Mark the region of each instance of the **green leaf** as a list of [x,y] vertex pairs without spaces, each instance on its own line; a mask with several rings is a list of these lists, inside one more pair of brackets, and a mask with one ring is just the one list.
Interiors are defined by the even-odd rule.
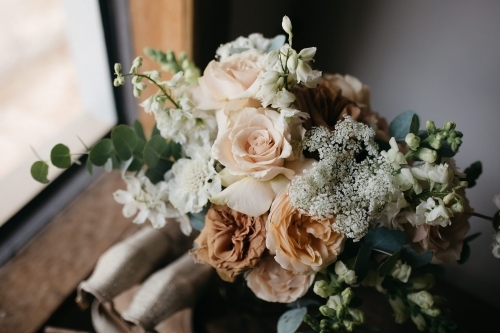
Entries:
[[136,133],[133,129],[126,125],[121,124],[114,128],[111,133],[111,139],[115,149],[118,156],[121,160],[126,161],[130,159],[135,148],[138,140]]
[[403,246],[405,242],[406,236],[404,232],[400,230],[390,230],[383,227],[378,227],[380,228],[371,229],[368,233],[363,239],[372,249],[379,250],[388,253],[393,254],[400,250]]
[[390,135],[396,139],[396,141],[403,143],[405,142],[406,135],[411,132],[415,134],[419,134],[418,133],[419,122],[418,115],[413,111],[408,110],[399,115],[391,122],[389,127]]
[[466,174],[466,178],[465,179],[468,183],[468,188],[471,188],[475,186],[477,180],[482,173],[482,164],[480,161],[476,161],[467,168],[465,169],[464,173]]
[[91,163],[97,166],[102,166],[106,163],[108,159],[112,157],[113,151],[113,145],[111,139],[103,139],[93,146],[90,151],[89,156]]
[[286,312],[279,318],[277,328],[277,333],[293,333],[297,331],[301,324],[304,316],[307,312],[307,308],[301,308],[297,309],[293,309]]
[[396,264],[401,254],[401,250],[391,256],[380,265],[377,270],[380,277],[384,277],[388,275],[392,270]]
[[466,237],[465,239],[464,237],[464,242],[470,242],[477,238],[481,235],[481,232],[476,232],[478,233],[475,233]]
[[138,120],[136,119],[133,124],[133,127],[138,138],[144,141],[145,143],[146,139],[142,123]]
[[453,151],[450,145],[447,141],[443,140],[441,143],[441,148],[437,150],[438,156],[443,157],[452,157],[456,155],[456,152]]
[[209,205],[206,205],[203,210],[197,213],[189,213],[188,216],[190,220],[192,227],[197,230],[200,231],[203,229],[204,225],[205,217],[208,212],[209,208]]
[[63,169],[68,168],[71,164],[71,157],[69,148],[65,145],[61,144],[58,144],[52,148],[50,156],[51,158],[51,163],[55,166]]
[[131,163],[127,169],[127,171],[133,172],[141,170],[144,164],[144,162],[136,158],[134,158]]
[[464,242],[463,245],[461,253],[460,258],[457,262],[457,263],[462,264],[466,263],[470,256],[471,251],[470,248],[469,244],[466,242]]
[[31,167],[31,176],[37,181],[41,183],[46,184],[50,182],[47,178],[48,172],[48,168],[49,168],[48,164],[42,161],[36,161]]
[[182,153],[182,146],[178,143],[175,142],[171,140],[171,141],[168,142],[168,144],[171,156],[176,160],[180,159],[182,156],[181,151]]
[[151,134],[151,138],[153,138],[155,136],[161,136],[161,134],[158,128],[157,129],[157,125],[156,122],[153,126]]
[[164,174],[172,167],[173,163],[170,161],[160,160],[154,168],[148,168],[145,174],[154,185],[160,181],[164,180]]
[[354,266],[354,270],[356,274],[358,282],[361,282],[367,275],[369,270],[369,266],[371,257],[371,252],[372,250],[369,244],[361,240],[361,245],[355,260]]
[[143,156],[145,164],[150,168],[155,168],[157,164],[158,164],[160,160],[167,160],[170,156],[170,150],[165,139],[160,136],[153,136],[150,141],[145,144]]
[[267,53],[271,51],[276,50],[280,48],[285,44],[286,40],[286,39],[285,35],[280,35],[282,34],[275,36],[271,41],[271,43],[266,51]]
[[494,229],[495,230],[499,230],[500,228],[500,211],[497,211],[493,217],[493,221],[492,221]]
[[416,269],[426,265],[429,264],[433,256],[433,252],[429,251],[425,252],[421,254],[417,253],[410,245],[405,245],[402,250],[401,257],[401,259],[409,265],[414,269]]
[[93,175],[93,165],[90,160],[91,159],[87,157],[86,164],[86,168],[89,174],[92,175]]

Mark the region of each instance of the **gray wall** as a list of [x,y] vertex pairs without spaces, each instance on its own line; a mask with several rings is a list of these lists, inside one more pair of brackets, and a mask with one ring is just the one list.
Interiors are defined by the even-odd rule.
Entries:
[[[263,32],[270,36],[281,32],[281,18],[285,13],[291,17],[296,35],[293,43],[296,48],[311,46],[318,46],[316,66],[325,71],[352,74],[371,87],[373,108],[390,120],[403,111],[411,109],[419,113],[423,121],[431,119],[441,126],[445,121],[455,121],[459,130],[464,133],[464,143],[456,159],[462,170],[476,160],[483,161],[484,171],[476,186],[466,192],[475,210],[491,216],[496,210],[491,200],[492,195],[500,191],[500,1],[457,1],[447,0],[323,1],[260,1],[252,1],[251,9],[247,1],[232,1],[228,35],[230,39],[256,31]],[[471,218],[471,233],[481,231],[483,235],[471,243],[472,253],[470,260],[465,265],[446,264],[446,280],[462,289],[475,294],[500,307],[500,260],[491,256],[492,229],[489,222]]]

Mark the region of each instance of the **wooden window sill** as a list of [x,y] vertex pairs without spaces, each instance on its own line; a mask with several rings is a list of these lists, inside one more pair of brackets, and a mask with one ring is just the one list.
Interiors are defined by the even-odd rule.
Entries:
[[123,185],[119,172],[103,175],[62,212],[32,241],[0,270],[0,332],[35,332],[75,289],[79,283],[90,274],[99,256],[114,243],[135,231],[138,227],[122,216],[120,205],[113,200],[112,193]]

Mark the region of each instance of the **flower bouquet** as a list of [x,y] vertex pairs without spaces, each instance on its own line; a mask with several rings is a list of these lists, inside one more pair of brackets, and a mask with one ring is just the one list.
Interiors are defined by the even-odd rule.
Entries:
[[[139,224],[150,221],[154,228],[163,228],[168,221],[177,221],[184,235],[197,234],[189,259],[214,267],[222,280],[229,282],[242,281],[259,298],[268,302],[293,303],[293,308],[282,315],[278,322],[278,332],[296,332],[301,325],[317,332],[349,332],[366,325],[355,291],[357,287],[374,288],[384,294],[393,310],[396,323],[412,320],[420,331],[441,332],[459,332],[441,298],[428,292],[434,283],[435,264],[454,261],[465,262],[469,254],[468,243],[478,235],[467,236],[470,216],[475,215],[492,221],[496,232],[493,254],[500,258],[499,212],[493,218],[474,213],[464,191],[474,185],[481,172],[481,165],[478,161],[461,173],[452,158],[459,151],[463,135],[451,121],[438,128],[430,119],[422,127],[416,113],[407,111],[389,123],[370,108],[369,88],[352,76],[323,74],[311,67],[316,51],[314,46],[297,51],[292,47],[292,24],[286,15],[281,24],[286,34],[269,39],[255,33],[220,46],[201,76],[198,68],[183,54],[178,58],[171,52],[147,49],[146,54],[161,65],[162,69],[174,73],[170,80],[162,81],[160,71],[141,72],[142,57],[136,58],[129,72],[123,73],[121,64],[115,64],[115,86],[125,85],[125,77],[130,77],[134,95],[138,98],[149,83],[159,89],[141,104],[145,112],[154,115],[157,124],[148,137],[138,120],[131,126],[119,125],[105,138],[88,150],[87,167],[91,173],[94,166],[120,170],[127,187],[114,193],[115,200],[123,206],[123,214]],[[57,167],[68,167],[71,163],[69,148],[60,143],[52,149],[51,162]],[[48,164],[38,160],[32,167],[33,178],[46,183]],[[500,209],[499,196],[493,199]]]

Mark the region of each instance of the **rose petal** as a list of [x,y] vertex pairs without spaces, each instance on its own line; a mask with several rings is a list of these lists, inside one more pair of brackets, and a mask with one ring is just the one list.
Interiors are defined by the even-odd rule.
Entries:
[[250,177],[245,177],[239,181],[235,182],[217,195],[211,198],[211,202],[221,205],[226,205],[232,209],[250,216],[259,216],[267,212],[273,201],[275,194],[270,183],[256,180]]

